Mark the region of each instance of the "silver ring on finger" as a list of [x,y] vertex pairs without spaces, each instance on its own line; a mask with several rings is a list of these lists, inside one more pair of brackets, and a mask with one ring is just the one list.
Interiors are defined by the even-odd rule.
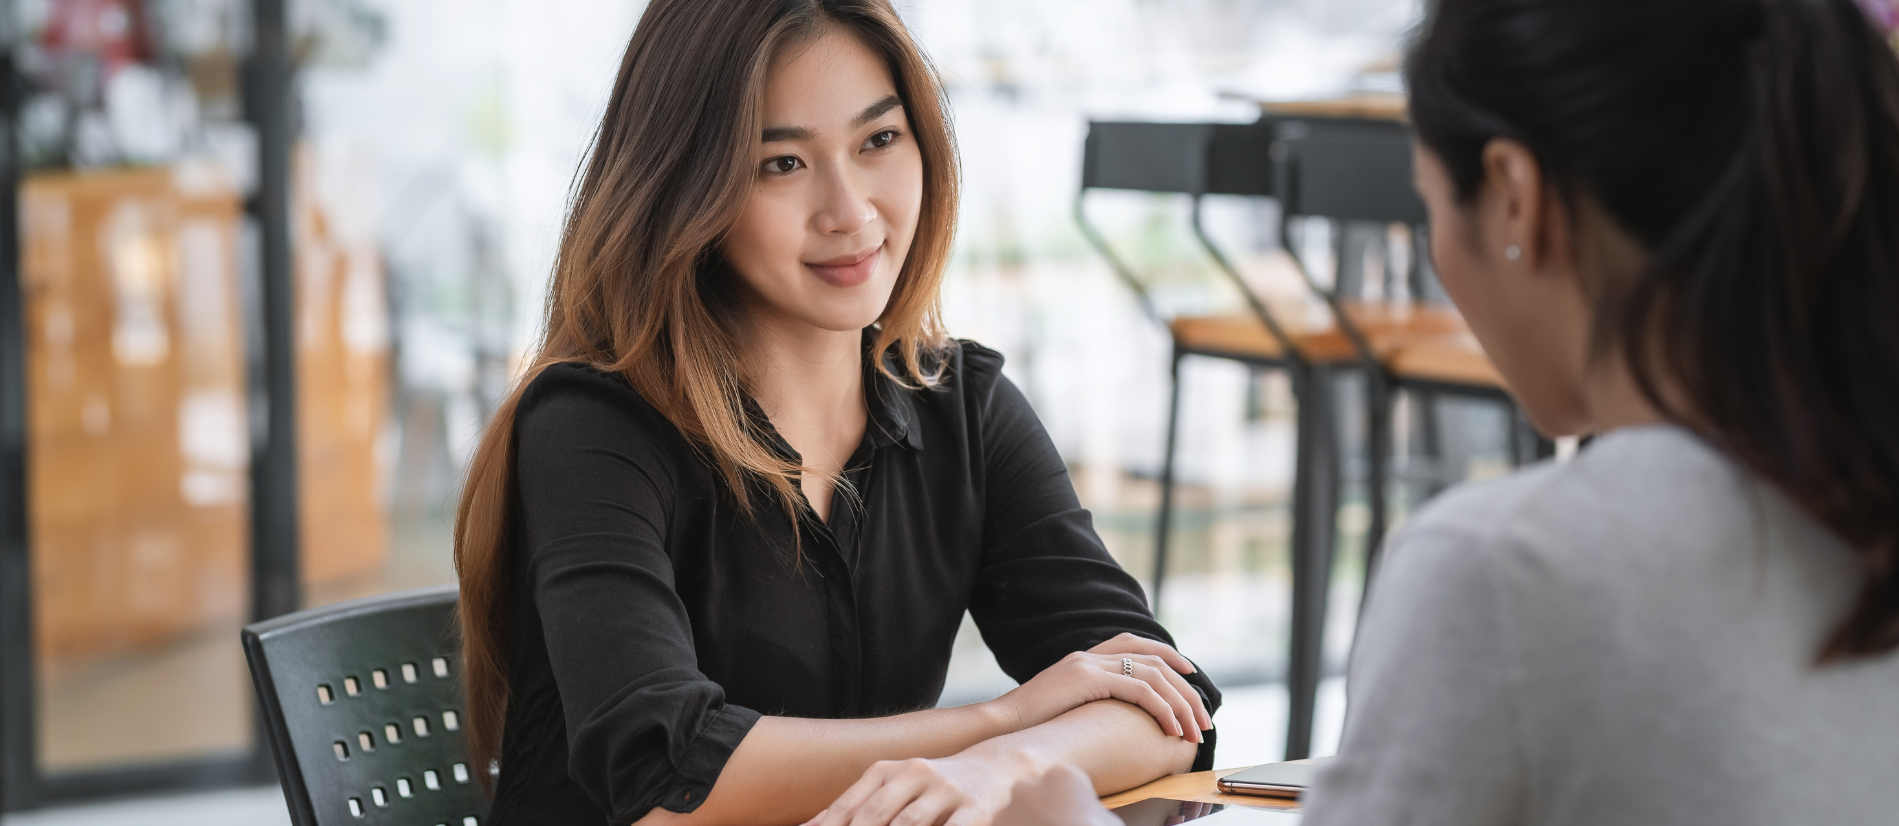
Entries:
[[1132,677],[1134,672],[1134,661],[1124,656],[1121,660],[1121,670],[1123,675],[1127,677]]

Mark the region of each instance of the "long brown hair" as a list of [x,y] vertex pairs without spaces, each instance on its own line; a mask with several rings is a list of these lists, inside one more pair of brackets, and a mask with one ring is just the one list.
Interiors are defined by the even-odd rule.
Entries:
[[[1412,116],[1421,140],[1443,159],[1461,197],[1470,201],[1484,180],[1483,148],[1499,136],[1527,144],[1567,198],[1591,197],[1653,254],[1647,269],[1625,284],[1606,285],[1597,301],[1599,338],[1620,346],[1648,398],[1777,487],[1856,551],[1862,574],[1859,597],[1817,652],[1823,663],[1899,651],[1899,60],[1851,0],[1437,0],[1407,63]],[[1675,409],[1659,390],[1658,369],[1679,384],[1687,410]]]
[[[940,83],[887,0],[652,0],[631,37],[606,112],[573,195],[547,298],[544,336],[521,379],[488,426],[471,463],[457,515],[454,554],[459,575],[469,747],[475,766],[486,768],[500,753],[508,695],[506,652],[514,514],[514,418],[524,388],[551,364],[579,363],[620,375],[689,439],[721,476],[744,514],[757,516],[748,487],[762,486],[794,519],[804,505],[796,481],[808,471],[774,453],[745,407],[746,388],[733,329],[745,321],[734,297],[734,278],[718,247],[744,205],[755,177],[753,159],[763,128],[760,114],[768,68],[781,51],[832,29],[850,32],[887,61],[924,162],[924,193],[916,233],[868,354],[878,369],[909,385],[933,385],[932,354],[947,345],[938,310],[938,287],[950,252],[957,201],[956,157]],[[890,354],[903,375],[892,373]]]

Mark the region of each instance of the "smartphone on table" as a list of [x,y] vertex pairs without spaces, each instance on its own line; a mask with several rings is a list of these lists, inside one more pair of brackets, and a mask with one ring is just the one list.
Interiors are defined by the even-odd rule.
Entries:
[[1298,799],[1309,785],[1313,772],[1324,761],[1302,761],[1266,764],[1229,775],[1217,781],[1216,788],[1225,793],[1263,796],[1290,799]]

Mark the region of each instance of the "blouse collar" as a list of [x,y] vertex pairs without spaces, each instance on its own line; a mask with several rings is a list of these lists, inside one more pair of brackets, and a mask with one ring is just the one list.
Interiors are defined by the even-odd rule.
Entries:
[[[864,331],[863,340],[865,373],[864,384],[868,417],[866,435],[871,439],[873,447],[880,448],[894,444],[902,444],[913,450],[922,451],[923,444],[914,401],[915,390],[904,386],[873,365],[869,356],[878,331],[873,327]],[[902,361],[895,352],[885,351],[882,361],[891,374],[905,375]]]

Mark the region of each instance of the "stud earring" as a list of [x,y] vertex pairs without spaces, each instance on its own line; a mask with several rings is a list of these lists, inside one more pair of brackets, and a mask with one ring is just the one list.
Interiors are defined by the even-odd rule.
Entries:
[[1508,260],[1513,262],[1521,260],[1522,255],[1522,249],[1517,245],[1512,244],[1507,247],[1505,251],[1505,255]]

